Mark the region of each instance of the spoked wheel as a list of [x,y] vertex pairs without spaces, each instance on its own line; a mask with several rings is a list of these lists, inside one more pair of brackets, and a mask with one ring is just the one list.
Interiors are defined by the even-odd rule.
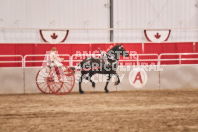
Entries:
[[37,74],[36,77],[36,83],[39,90],[43,93],[47,94],[51,94],[52,93],[48,86],[48,81],[52,81],[52,79],[50,79],[49,74],[51,70],[49,67],[45,67],[45,68],[40,69]]
[[[63,95],[67,94],[71,92],[74,86],[75,82],[75,80],[74,71],[68,67],[65,67],[64,65],[64,75],[62,77],[62,80],[59,79],[59,82],[53,84],[49,86],[49,87],[53,93],[59,95]],[[60,76],[62,75],[58,75],[58,78],[61,78]]]
[[62,88],[63,84],[60,80],[60,75],[57,75],[56,72],[54,72],[51,68],[50,74],[49,72],[49,77],[47,81],[47,84],[49,88],[52,93],[57,94],[58,91]]
[[74,72],[73,70],[69,68],[64,66],[64,74],[59,74],[58,68],[53,68],[47,67],[40,69],[38,73],[37,74],[36,79],[36,83],[38,87],[41,92],[47,94],[51,94],[51,93],[59,95],[63,95],[67,94],[71,92],[73,88],[75,83],[75,79]]

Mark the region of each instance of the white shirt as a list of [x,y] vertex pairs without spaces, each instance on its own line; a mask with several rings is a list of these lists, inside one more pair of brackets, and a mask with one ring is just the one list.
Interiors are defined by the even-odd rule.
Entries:
[[50,66],[57,66],[58,67],[63,66],[63,63],[62,65],[61,60],[58,55],[58,53],[57,55],[55,51],[51,51],[50,55],[50,59],[52,62]]

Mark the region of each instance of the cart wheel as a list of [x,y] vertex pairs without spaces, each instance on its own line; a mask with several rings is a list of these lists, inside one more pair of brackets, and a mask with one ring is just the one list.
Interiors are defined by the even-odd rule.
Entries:
[[51,94],[52,93],[48,86],[48,82],[53,80],[51,79],[53,78],[49,77],[49,74],[51,70],[49,67],[45,67],[45,68],[40,69],[37,74],[36,77],[36,83],[39,90],[43,93],[47,94]]
[[[65,67],[64,73],[64,77],[61,82],[60,80],[59,83],[55,83],[57,84],[52,86],[55,87],[55,88],[54,92],[52,89],[53,93],[54,93],[58,95],[63,95],[67,94],[71,92],[74,86],[75,82],[75,80],[74,71],[68,67],[63,66]],[[50,89],[52,88],[50,87],[49,87]],[[51,86],[53,85],[49,85]]]

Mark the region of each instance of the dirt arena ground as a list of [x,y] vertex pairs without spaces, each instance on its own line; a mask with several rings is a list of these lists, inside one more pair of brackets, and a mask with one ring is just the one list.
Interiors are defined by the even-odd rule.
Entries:
[[185,90],[166,90],[144,91],[146,90],[136,91],[112,92],[107,94],[102,92],[87,92],[82,95],[78,93],[71,93],[63,96],[39,94],[13,95],[0,95],[0,132],[8,132],[13,131],[17,132],[44,131],[49,132],[62,131],[66,132],[71,131],[73,132],[78,131],[84,131],[88,132],[99,131],[108,132],[112,131],[129,132],[143,131],[148,132],[158,132],[165,131],[163,132],[183,131],[198,132],[198,89],[187,89]]

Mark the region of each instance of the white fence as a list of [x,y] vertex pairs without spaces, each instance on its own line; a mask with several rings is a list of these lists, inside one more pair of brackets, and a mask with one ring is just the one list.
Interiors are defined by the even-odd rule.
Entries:
[[[48,64],[50,60],[49,55],[43,54],[36,54],[32,55],[25,55],[24,58],[24,62],[23,63],[25,68],[26,66],[26,64],[29,63],[40,63],[48,65],[46,64]],[[70,63],[70,55],[68,54],[59,54],[60,57],[64,57],[64,60],[62,61],[63,63],[67,62]],[[43,59],[38,60],[33,60],[36,58],[37,59],[37,57],[43,57]],[[32,60],[27,60],[28,58],[32,58]]]
[[73,54],[70,59],[70,66],[74,66],[74,63],[79,63],[80,62],[87,57],[99,57],[102,55],[100,54]]
[[[9,64],[7,63],[11,64],[12,62],[12,64],[15,63],[21,64],[21,67],[23,67],[24,59],[22,55],[0,55],[0,64],[5,64],[5,63]],[[6,60],[3,59],[2,61],[1,58],[5,58]],[[9,58],[12,60],[7,60]],[[16,59],[18,60],[15,60]]]
[[[126,56],[126,59],[120,60],[120,64],[121,63],[125,62],[126,66],[128,63],[130,66],[131,63],[129,62],[136,62],[137,65],[140,65],[142,61],[143,62],[157,62],[158,60],[158,54],[129,54],[129,60]],[[141,60],[141,57],[153,57],[156,59],[151,59],[145,58],[147,59],[143,58],[145,59],[142,58]]]
[[[153,54],[130,54],[129,59],[120,60],[120,63],[128,62],[127,63],[133,62],[137,62],[135,66],[130,66],[130,71],[121,71],[119,67],[118,72],[122,81],[117,87],[113,85],[113,83],[109,84],[110,91],[121,90],[136,90],[138,89],[130,85],[129,76],[134,67],[138,67],[143,62],[158,62],[153,65],[149,65],[147,68],[159,67],[163,69],[163,71],[146,71],[148,77],[148,81],[141,89],[165,89],[188,88],[198,88],[198,82],[196,79],[198,72],[198,63],[194,64],[188,64],[190,65],[183,64],[183,61],[198,61],[198,53],[168,53],[164,54],[159,54],[161,55]],[[1,83],[0,94],[9,93],[7,94],[16,93],[40,93],[35,83],[36,79],[36,75],[39,69],[43,65],[37,66],[28,66],[29,63],[42,63],[47,61],[41,58],[45,57],[45,55],[27,55],[23,57],[20,55],[12,56],[14,55],[1,55],[0,57],[8,58],[11,57],[16,57],[16,60],[0,60],[0,64],[9,63],[7,64],[18,63],[22,66],[16,67],[0,67],[0,79]],[[92,54],[75,54],[71,56],[67,54],[59,55],[66,58],[64,62],[68,64],[68,66],[74,66],[74,64],[79,62],[83,60],[83,56],[91,56],[100,57],[99,54],[90,55]],[[83,83],[83,87],[86,87],[85,91],[90,90],[99,91],[103,90],[104,83],[96,83],[96,88],[92,90],[90,83]],[[165,65],[161,63],[165,61],[178,61],[178,65]],[[78,78],[80,74],[78,70],[75,74],[76,78]],[[73,91],[78,91],[78,85],[75,85]],[[40,56],[40,59],[34,59]],[[164,59],[163,57],[167,57]]]
[[[158,64],[161,65],[161,62],[164,61],[179,61],[180,66],[182,63],[182,61],[194,61],[198,60],[198,53],[163,53],[159,55],[158,58]],[[167,58],[171,56],[178,56],[175,58]],[[165,55],[166,59],[162,59],[162,57],[164,57]],[[190,55],[190,58],[187,58],[185,57],[189,57]]]
[[[140,65],[142,61],[143,62],[158,62],[152,64],[165,65],[161,63],[163,62],[178,61],[178,64],[184,64],[181,62],[188,61],[197,61],[198,63],[198,53],[163,53],[161,54],[129,54],[129,57],[124,57],[123,59],[119,60],[120,63],[124,65],[128,64],[130,65],[131,63],[129,62],[136,62],[136,65]],[[32,55],[25,55],[24,57],[21,55],[0,55],[0,63],[1,64],[9,64],[18,63],[22,65],[17,67],[39,67],[43,65],[42,64],[43,63],[48,63],[49,57],[48,55],[44,54],[36,54]],[[80,62],[87,57],[96,57],[100,58],[101,55],[99,54],[74,54],[70,56],[69,54],[59,54],[60,57],[64,57],[64,61],[63,59],[62,64],[67,63],[67,66],[75,66],[74,64]],[[41,64],[41,65],[39,66],[28,66],[26,65],[31,63],[31,64],[36,63],[37,63]],[[14,60],[1,60],[1,58],[7,58],[5,59],[12,58],[11,57],[16,59]],[[191,63],[194,64],[196,63]],[[5,66],[8,67],[10,66]],[[39,56],[39,60],[38,58]],[[1,65],[0,66],[1,67],[2,67]]]

